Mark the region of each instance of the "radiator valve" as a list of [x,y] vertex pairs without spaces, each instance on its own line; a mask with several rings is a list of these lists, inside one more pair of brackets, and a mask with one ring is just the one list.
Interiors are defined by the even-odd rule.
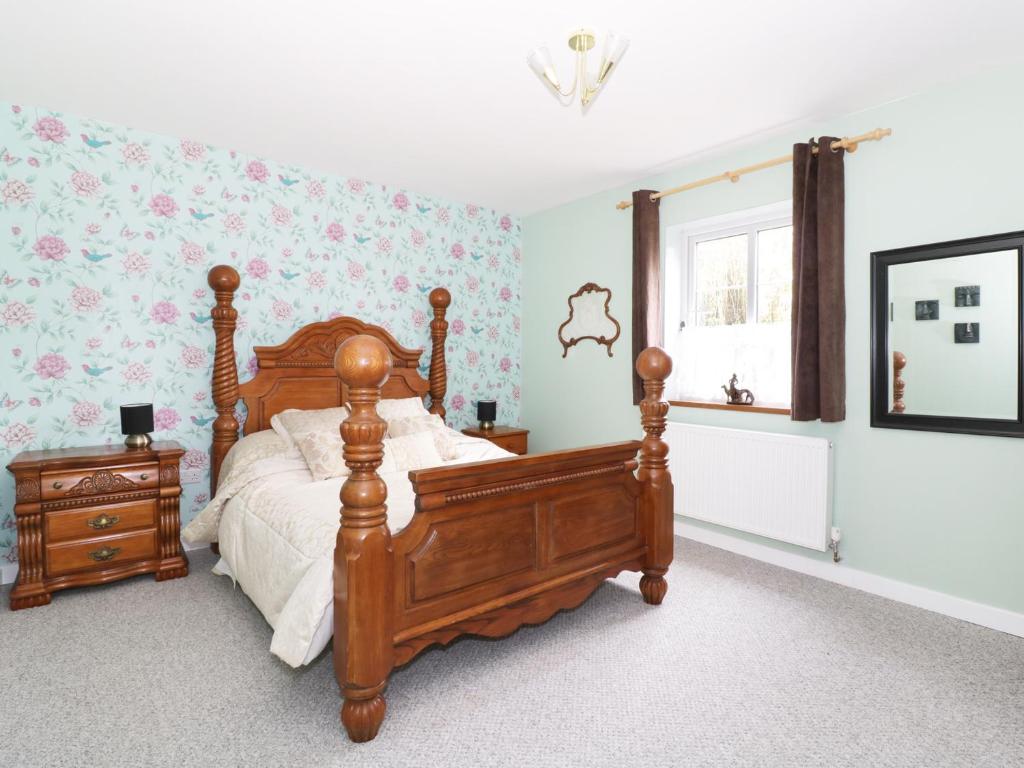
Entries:
[[828,548],[833,554],[833,562],[837,564],[841,560],[839,546],[840,548],[841,530],[837,527],[832,527],[830,533],[830,540]]

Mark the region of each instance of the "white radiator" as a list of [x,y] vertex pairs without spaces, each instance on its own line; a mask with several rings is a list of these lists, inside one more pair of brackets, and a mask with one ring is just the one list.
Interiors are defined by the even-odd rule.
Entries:
[[827,439],[701,426],[670,422],[665,434],[670,448],[669,463],[675,490],[675,514],[822,551],[827,550],[832,512],[832,469],[831,444]]

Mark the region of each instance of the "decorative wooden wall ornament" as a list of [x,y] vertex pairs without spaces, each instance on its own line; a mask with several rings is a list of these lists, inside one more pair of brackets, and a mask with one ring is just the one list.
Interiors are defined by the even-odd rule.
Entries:
[[[620,323],[610,315],[609,307],[612,296],[610,289],[601,287],[594,283],[586,283],[575,293],[568,297],[569,318],[558,327],[558,338],[563,347],[563,359],[567,356],[569,348],[584,340],[592,340],[607,347],[608,356],[612,357],[612,345],[619,337],[621,330]],[[607,293],[602,305],[599,294]]]
[[905,411],[904,397],[905,383],[902,377],[902,371],[906,365],[907,361],[906,357],[902,352],[893,351],[893,404],[890,412],[900,414]]

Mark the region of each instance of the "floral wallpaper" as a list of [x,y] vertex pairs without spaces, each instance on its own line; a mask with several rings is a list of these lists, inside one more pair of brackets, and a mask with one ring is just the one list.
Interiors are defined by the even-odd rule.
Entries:
[[[501,422],[518,423],[520,372],[520,226],[518,220],[498,211],[381,186],[360,179],[329,176],[185,139],[178,140],[40,109],[0,103],[0,361],[0,456],[5,464],[22,449],[120,442],[118,405],[138,401],[155,403],[155,439],[176,439],[187,448],[182,467],[204,470],[203,483],[184,485],[183,523],[207,503],[210,426],[215,414],[209,388],[214,346],[206,271],[217,263],[232,263],[243,279],[235,300],[239,318],[236,346],[241,380],[253,373],[252,345],[280,343],[303,324],[345,313],[385,327],[405,346],[430,348],[428,291],[441,284],[450,289],[447,408],[450,422],[458,428],[474,421],[472,403],[479,397],[497,398]],[[5,471],[0,479],[0,565],[17,561],[12,477]]]

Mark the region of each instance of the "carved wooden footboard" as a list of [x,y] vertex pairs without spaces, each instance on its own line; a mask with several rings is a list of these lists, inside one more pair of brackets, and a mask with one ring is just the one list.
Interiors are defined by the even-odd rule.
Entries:
[[338,348],[334,365],[349,395],[351,414],[341,425],[345,461],[352,472],[341,490],[342,516],[335,553],[335,670],[344,699],[340,718],[353,741],[374,739],[385,714],[383,692],[390,672],[433,644],[446,644],[464,633],[498,637],[523,625],[543,622],[558,611],[580,605],[604,580],[624,570],[642,571],[641,590],[647,603],[660,604],[668,588],[664,577],[672,558],[672,485],[667,469],[667,446],[661,439],[668,407],[661,394],[672,363],[662,350],[650,347],[636,362],[647,395],[641,406],[645,440],[410,472],[417,498],[414,519],[394,537],[387,527],[386,488],[376,471],[381,462],[386,425],[375,410],[392,365],[387,348],[379,339],[363,335],[351,337]]

